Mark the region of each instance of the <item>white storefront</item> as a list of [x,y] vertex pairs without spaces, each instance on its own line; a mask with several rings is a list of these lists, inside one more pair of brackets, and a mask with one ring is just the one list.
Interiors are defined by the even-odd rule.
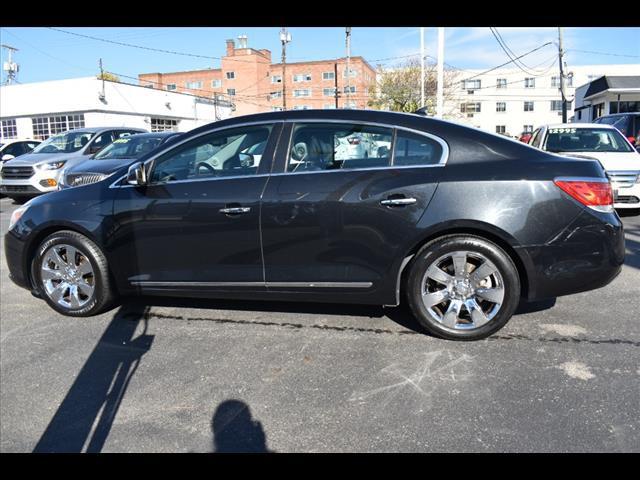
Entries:
[[632,76],[616,76],[606,75],[581,86],[576,89],[575,116],[574,122],[590,122],[601,116],[617,113],[640,112],[640,75]]
[[[472,126],[496,133],[502,133],[515,136],[534,129],[543,124],[558,123],[562,121],[562,109],[558,69],[556,65],[540,76],[529,75],[517,68],[502,68],[480,75],[484,70],[466,70],[461,76],[453,100],[449,101],[445,110],[453,113],[444,117]],[[569,66],[565,73],[570,75],[565,86],[567,99],[571,101],[567,106],[567,120],[573,122],[576,88],[604,75],[640,75],[640,64],[633,65],[601,65]]]
[[159,131],[170,130],[184,132],[199,126],[230,117],[231,105],[226,102],[190,95],[165,91],[116,82],[99,80],[94,77],[81,78],[4,86],[0,87],[0,117],[2,138],[34,138],[43,139],[53,134],[75,128],[111,126],[120,126],[144,128],[148,131]]

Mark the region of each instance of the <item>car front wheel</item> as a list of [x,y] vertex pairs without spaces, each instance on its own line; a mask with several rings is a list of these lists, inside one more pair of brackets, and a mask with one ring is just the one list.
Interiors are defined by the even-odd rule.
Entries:
[[73,231],[59,231],[47,237],[38,248],[32,264],[32,274],[36,287],[50,306],[59,313],[69,316],[82,317],[96,315],[110,305],[114,295],[110,283],[106,258],[97,245],[85,236]]
[[439,337],[454,340],[478,340],[493,334],[506,324],[517,308],[520,296],[520,283],[517,270],[510,257],[498,246],[482,238],[469,235],[449,235],[428,243],[416,255],[411,264],[407,279],[406,292],[408,303],[418,322],[429,332]]

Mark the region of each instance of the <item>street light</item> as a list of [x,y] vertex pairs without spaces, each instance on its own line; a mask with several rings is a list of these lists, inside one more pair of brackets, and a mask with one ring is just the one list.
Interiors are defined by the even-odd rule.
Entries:
[[282,27],[280,34],[280,40],[282,44],[282,66],[283,70],[282,77],[282,90],[283,106],[283,110],[286,110],[286,44],[291,42],[291,34],[287,31],[285,27]]

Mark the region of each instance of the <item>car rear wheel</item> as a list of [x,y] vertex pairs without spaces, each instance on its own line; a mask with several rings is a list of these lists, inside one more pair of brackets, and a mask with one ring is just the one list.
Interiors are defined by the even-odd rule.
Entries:
[[32,275],[36,286],[47,303],[55,310],[64,315],[82,317],[96,315],[109,306],[113,300],[114,294],[110,282],[106,258],[99,248],[88,237],[72,231],[59,231],[46,238],[37,249],[32,265]]
[[430,242],[419,251],[412,261],[407,279],[406,292],[408,303],[418,322],[429,332],[440,337],[453,340],[477,340],[487,337],[502,328],[510,319],[518,305],[520,294],[520,283],[517,270],[511,259],[499,246],[479,237],[467,235],[451,235]]

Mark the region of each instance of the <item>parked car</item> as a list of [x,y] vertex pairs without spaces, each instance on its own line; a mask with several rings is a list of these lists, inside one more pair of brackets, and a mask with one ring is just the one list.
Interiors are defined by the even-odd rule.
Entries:
[[40,142],[39,140],[29,139],[3,139],[0,145],[0,164],[19,156],[31,152]]
[[597,159],[602,165],[611,179],[614,198],[614,208],[619,209],[640,209],[640,154],[621,133],[616,127],[606,124],[569,123],[571,124],[544,125],[536,130],[530,142],[532,146],[563,155],[581,158]]
[[[458,124],[411,114],[361,110],[307,110],[265,113],[227,119],[192,130],[104,180],[33,199],[13,212],[4,242],[11,279],[63,314],[77,317],[95,315],[112,305],[117,295],[141,294],[187,297],[290,300],[398,305],[403,297],[420,324],[430,333],[453,340],[482,339],[505,326],[522,299],[535,300],[590,290],[609,284],[619,273],[625,257],[623,225],[613,209],[611,185],[601,165],[596,160],[568,158],[544,152],[517,141]],[[358,133],[372,134],[393,146],[386,157],[340,158],[335,151],[335,139]],[[259,161],[247,151],[266,142]],[[213,158],[224,150],[220,168],[213,167]]]
[[122,127],[98,127],[77,129],[54,135],[41,143],[29,153],[4,163],[0,172],[0,193],[12,198],[30,197],[44,193],[57,190],[61,171],[90,157],[119,137],[146,131],[142,129]]
[[525,143],[529,143],[530,138],[531,140],[532,133],[530,132],[524,132],[520,135],[519,140],[520,141]]
[[112,174],[123,166],[131,163],[154,150],[166,142],[178,138],[180,134],[176,132],[158,132],[154,133],[142,133],[121,137],[115,140],[109,145],[89,159],[68,168],[64,168],[59,181],[59,189],[79,186],[97,182]]
[[598,118],[593,123],[611,125],[615,127],[634,145],[639,141],[638,136],[640,132],[640,112],[633,113],[625,113],[605,115]]

